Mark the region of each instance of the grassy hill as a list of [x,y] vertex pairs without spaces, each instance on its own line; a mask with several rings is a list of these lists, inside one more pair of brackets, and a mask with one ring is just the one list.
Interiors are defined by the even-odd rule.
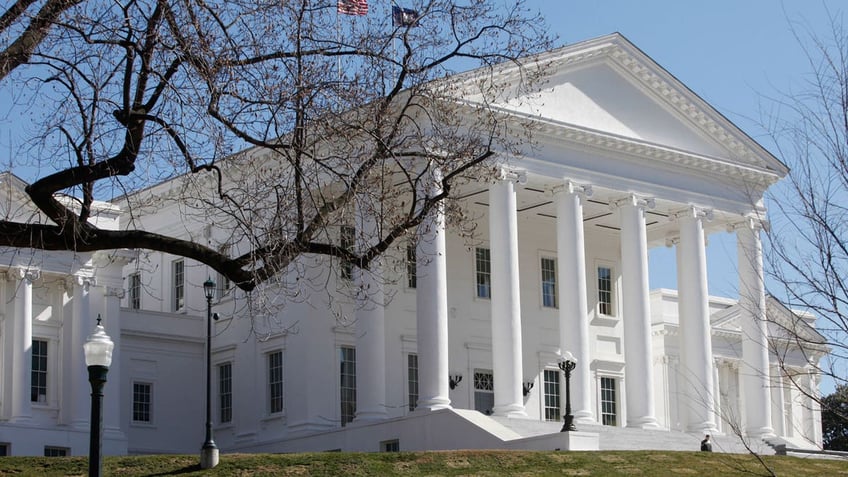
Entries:
[[[201,471],[197,465],[198,456],[160,456],[109,457],[104,460],[103,475],[124,477],[157,475],[212,476],[506,476],[698,476],[776,475],[781,476],[848,476],[848,461],[809,459],[781,456],[763,456],[764,466],[755,456],[693,452],[631,451],[604,452],[450,451],[446,452],[261,454],[222,454],[219,466],[209,471]],[[26,457],[2,457],[0,461],[0,475],[78,476],[87,475],[87,459],[82,457],[58,458]]]

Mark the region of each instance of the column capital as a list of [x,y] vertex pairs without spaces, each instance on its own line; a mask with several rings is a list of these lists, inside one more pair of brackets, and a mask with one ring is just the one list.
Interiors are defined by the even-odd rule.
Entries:
[[705,219],[709,222],[713,220],[714,216],[713,208],[702,207],[691,204],[682,209],[669,214],[669,221],[676,221],[684,218]]
[[629,206],[638,207],[644,210],[647,209],[653,209],[656,207],[655,198],[652,197],[639,195],[634,193],[627,194],[627,196],[611,200],[609,204],[611,210],[619,209],[625,206]]
[[768,230],[769,226],[769,222],[764,218],[757,216],[749,216],[740,221],[729,223],[727,226],[727,231],[732,233],[744,229],[751,230],[755,232],[758,232],[762,230]]
[[570,179],[564,179],[562,184],[552,187],[546,191],[546,195],[555,196],[562,193],[571,194],[579,194],[586,197],[591,197],[594,192],[591,184],[583,184],[575,182]]
[[504,166],[497,166],[495,172],[495,177],[496,181],[509,181],[516,182],[520,184],[527,184],[527,174],[526,170],[515,169]]
[[18,280],[25,280],[31,284],[40,278],[41,274],[40,270],[21,267],[15,267],[17,268],[11,269],[13,277]]
[[87,275],[79,274],[75,274],[73,277],[74,284],[82,286],[87,292],[91,286],[96,286],[96,277]]

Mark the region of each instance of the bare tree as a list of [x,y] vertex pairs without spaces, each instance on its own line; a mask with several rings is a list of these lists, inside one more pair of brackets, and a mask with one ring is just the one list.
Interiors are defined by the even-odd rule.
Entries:
[[[502,7],[479,1],[422,0],[411,2],[414,10],[393,21],[388,4],[373,4],[366,15],[350,15],[337,0],[297,1],[50,0],[42,3],[21,1],[11,5],[0,20],[5,49],[0,57],[2,89],[14,89],[19,109],[37,110],[43,117],[34,133],[29,162],[48,172],[26,188],[41,217],[28,221],[0,220],[1,246],[84,252],[120,248],[155,250],[191,258],[214,268],[246,291],[276,276],[302,254],[330,255],[364,268],[423,219],[436,204],[451,198],[456,184],[485,174],[495,152],[508,153],[528,138],[526,130],[509,130],[500,114],[486,104],[507,90],[520,92],[540,79],[545,65],[521,63],[526,55],[550,48],[543,20],[527,12],[521,0]],[[365,248],[352,249],[341,242],[336,226],[350,223],[357,207],[380,218]],[[114,198],[134,217],[119,230],[104,230],[92,220],[93,203]],[[149,212],[177,205],[184,230],[170,234],[153,232],[145,219]],[[189,224],[207,224],[225,232],[226,240],[213,244]],[[441,193],[429,196],[420,192],[437,169]],[[471,67],[479,68],[475,74],[443,79]],[[516,67],[508,77],[501,74],[504,65]],[[168,191],[154,187],[169,178]]]
[[[770,103],[775,107],[768,113],[769,127],[778,155],[792,168],[787,180],[772,199],[771,227],[767,235],[766,270],[775,292],[790,309],[802,310],[806,313],[795,313],[793,319],[768,322],[776,339],[771,342],[771,350],[779,359],[785,380],[817,405],[822,403],[821,396],[810,383],[809,369],[813,369],[840,386],[848,383],[848,280],[848,145],[848,38],[839,17],[831,16],[831,32],[824,36],[800,25],[793,25],[793,30],[809,61],[810,73],[801,90],[788,92]],[[815,331],[810,327],[809,312],[815,319]],[[829,349],[830,355],[823,360],[817,359]]]

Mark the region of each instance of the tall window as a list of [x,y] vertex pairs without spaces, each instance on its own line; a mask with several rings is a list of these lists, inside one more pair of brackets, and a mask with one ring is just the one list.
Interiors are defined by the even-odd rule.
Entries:
[[412,411],[416,408],[419,394],[418,392],[419,388],[418,377],[418,358],[417,354],[408,354],[408,401],[409,410]]
[[561,416],[560,397],[560,380],[561,370],[546,370],[544,372],[544,408],[545,420],[550,421],[559,421]]
[[148,383],[134,382],[133,385],[133,404],[132,419],[134,422],[151,423],[152,397],[152,385]]
[[269,376],[268,380],[269,386],[269,413],[273,414],[282,412],[284,404],[283,393],[283,355],[282,351],[276,351],[268,354],[268,364]]
[[408,288],[416,288],[417,284],[417,272],[416,249],[415,243],[408,243],[406,249],[406,261],[407,283]]
[[474,400],[475,410],[479,411],[487,415],[491,415],[494,404],[493,373],[488,370],[474,369]]
[[340,365],[340,389],[341,423],[343,427],[354,419],[356,411],[356,350],[352,347],[342,347],[339,349]]
[[542,303],[544,307],[557,308],[557,291],[556,260],[552,258],[548,258],[542,257],[541,263]]
[[45,340],[32,339],[32,346],[31,379],[31,402],[46,403],[47,399],[47,374],[48,352],[48,342]]
[[184,260],[180,259],[172,262],[172,280],[173,302],[173,311],[180,311],[184,309],[185,304],[184,300],[185,292],[185,285],[184,281],[185,277],[184,271]]
[[476,279],[476,296],[482,298],[491,298],[491,266],[490,249],[486,248],[477,247],[475,257]]
[[606,267],[598,267],[597,271],[598,279],[598,291],[599,313],[605,315],[613,315],[612,278],[612,272],[610,268]]
[[614,378],[605,377],[601,377],[600,381],[601,399],[601,416],[603,425],[613,426],[617,426],[616,386],[616,382]]
[[231,422],[232,418],[232,364],[228,362],[218,365],[219,416],[221,424]]
[[[354,246],[355,236],[355,228],[350,226],[342,226],[340,232],[340,247],[348,250],[352,250]],[[343,260],[341,264],[341,278],[347,280],[351,280],[353,276],[353,264],[346,260]]]
[[140,273],[133,273],[128,276],[128,304],[130,309],[140,309],[141,293],[141,280]]

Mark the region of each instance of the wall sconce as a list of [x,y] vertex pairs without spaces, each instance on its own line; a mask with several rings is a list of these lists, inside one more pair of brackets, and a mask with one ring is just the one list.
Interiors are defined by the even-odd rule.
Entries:
[[451,390],[455,389],[458,384],[462,381],[463,376],[459,373],[456,373],[449,376],[449,386]]
[[526,381],[528,382],[524,382],[522,386],[523,396],[527,396],[530,392],[534,386],[534,382],[532,381]]

